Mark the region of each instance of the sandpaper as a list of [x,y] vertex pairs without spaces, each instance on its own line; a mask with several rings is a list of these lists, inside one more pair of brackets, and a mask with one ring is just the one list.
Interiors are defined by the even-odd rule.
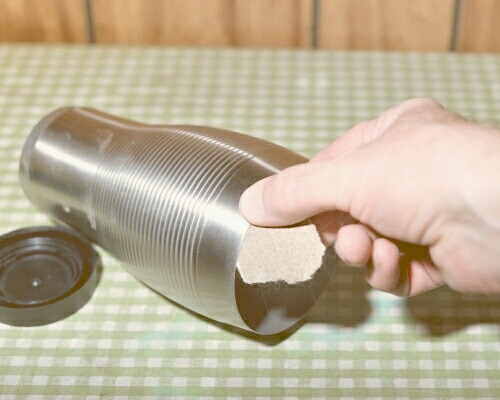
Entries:
[[309,280],[321,266],[325,250],[314,225],[307,224],[289,227],[269,228],[250,226],[247,232],[238,258],[237,267],[244,282],[251,284],[284,281],[289,284],[295,284]]

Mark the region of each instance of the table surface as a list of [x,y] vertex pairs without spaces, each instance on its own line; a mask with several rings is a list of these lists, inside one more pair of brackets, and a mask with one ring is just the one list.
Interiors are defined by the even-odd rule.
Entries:
[[[113,257],[101,252],[104,264],[103,276],[91,301],[68,319],[42,327],[22,328],[0,324],[0,399],[26,398],[117,398],[128,397],[163,398],[394,398],[500,398],[500,299],[458,294],[443,288],[407,300],[371,290],[365,283],[362,270],[337,268],[324,294],[298,327],[282,335],[258,337],[199,318],[154,293],[130,276]],[[351,126],[409,97],[430,96],[469,118],[500,126],[500,56],[484,55],[208,49],[46,46],[42,45],[0,45],[0,233],[27,226],[51,223],[46,217],[36,212],[20,190],[17,173],[21,146],[31,129],[43,115],[60,106],[85,105],[144,122],[165,124],[186,123],[231,129],[271,140],[310,157]]]

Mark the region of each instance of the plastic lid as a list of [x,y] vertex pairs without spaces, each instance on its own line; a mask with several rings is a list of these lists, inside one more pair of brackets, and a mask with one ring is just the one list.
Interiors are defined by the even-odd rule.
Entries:
[[72,230],[61,227],[34,227],[17,230],[0,236],[0,322],[16,326],[36,326],[48,324],[65,318],[77,311],[91,298],[97,284],[97,277],[101,262],[98,254],[84,237]]

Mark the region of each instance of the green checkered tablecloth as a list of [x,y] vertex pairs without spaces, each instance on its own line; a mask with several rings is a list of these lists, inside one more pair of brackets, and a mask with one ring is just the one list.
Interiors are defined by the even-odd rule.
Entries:
[[[298,328],[276,337],[258,337],[208,321],[181,309],[139,283],[121,268],[116,260],[103,252],[104,274],[91,301],[75,314],[62,321],[41,327],[21,328],[0,324],[0,399],[145,398],[254,398],[375,399],[458,398],[500,399],[500,299],[457,294],[445,288],[406,300],[372,290],[365,283],[362,270],[337,268],[326,291]],[[431,96],[468,117],[500,126],[500,56],[484,55],[248,50],[45,46],[41,45],[0,45],[0,234],[20,227],[50,223],[23,196],[18,181],[17,170],[21,147],[31,128],[45,114],[63,105],[85,105],[144,122],[165,124],[184,123],[226,128],[266,138],[310,157],[357,122],[372,117],[406,97]]]

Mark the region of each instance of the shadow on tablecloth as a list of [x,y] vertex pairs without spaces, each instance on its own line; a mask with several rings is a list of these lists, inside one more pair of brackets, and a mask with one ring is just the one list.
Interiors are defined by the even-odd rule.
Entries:
[[365,282],[365,268],[350,268],[338,262],[333,271],[329,284],[324,291],[316,304],[313,306],[304,319],[304,323],[325,323],[345,327],[355,327],[363,323],[368,319],[372,312],[372,308],[367,297],[371,287]]
[[469,326],[477,324],[500,324],[500,295],[485,295],[465,294],[454,291],[447,287],[442,287],[413,297],[406,299],[407,310],[410,316],[425,327],[429,335],[438,336],[443,336],[463,329]]

